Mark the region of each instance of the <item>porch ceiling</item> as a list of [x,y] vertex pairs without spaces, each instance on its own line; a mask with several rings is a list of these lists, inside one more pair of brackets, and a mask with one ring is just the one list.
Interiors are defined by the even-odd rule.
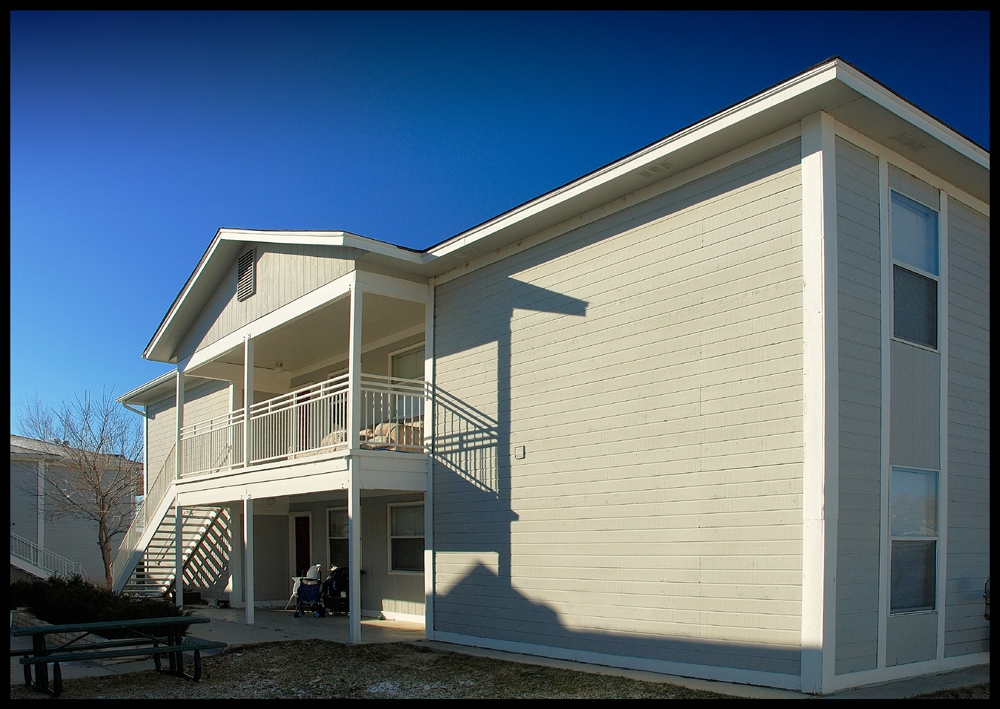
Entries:
[[[346,358],[349,351],[350,313],[350,299],[345,297],[325,305],[255,339],[255,367],[273,369],[280,363],[284,372],[294,372],[341,354]],[[423,324],[425,315],[423,304],[366,292],[362,301],[362,348],[366,347]],[[221,356],[217,361],[243,366],[243,348],[236,348]]]

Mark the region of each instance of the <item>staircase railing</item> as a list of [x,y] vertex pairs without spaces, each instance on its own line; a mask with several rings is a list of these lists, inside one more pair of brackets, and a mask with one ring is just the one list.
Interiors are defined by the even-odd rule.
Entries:
[[11,532],[10,539],[10,551],[11,555],[23,561],[52,575],[69,578],[75,574],[83,575],[85,570],[82,564],[40,547],[32,542]]
[[120,545],[112,562],[112,576],[117,582],[126,571],[132,556],[139,548],[139,543],[148,523],[153,515],[160,505],[175,478],[175,460],[176,446],[169,453],[162,467],[148,487],[145,497],[137,509],[135,516]]

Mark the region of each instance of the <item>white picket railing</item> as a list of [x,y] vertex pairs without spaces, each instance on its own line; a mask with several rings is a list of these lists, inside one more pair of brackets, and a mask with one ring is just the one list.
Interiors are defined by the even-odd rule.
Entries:
[[346,432],[349,376],[343,375],[252,405],[250,409],[251,441],[251,465],[302,455],[334,450],[348,446],[348,437]]
[[176,475],[175,464],[176,446],[169,453],[161,468],[153,480],[148,481],[146,494],[142,502],[137,508],[135,517],[121,542],[112,562],[112,577],[117,581],[120,577],[134,552],[138,549],[140,539],[146,527],[147,522],[154,512],[158,508]]
[[362,446],[367,448],[386,449],[420,452],[424,451],[423,420],[424,416],[425,386],[423,381],[365,374],[361,374],[361,419],[360,423]]
[[10,551],[11,555],[47,572],[52,575],[68,578],[76,574],[83,575],[85,571],[82,564],[40,547],[31,541],[11,533],[10,538]]
[[244,413],[240,410],[182,427],[181,431],[182,475],[206,472],[218,472],[242,466],[244,453],[243,441]]

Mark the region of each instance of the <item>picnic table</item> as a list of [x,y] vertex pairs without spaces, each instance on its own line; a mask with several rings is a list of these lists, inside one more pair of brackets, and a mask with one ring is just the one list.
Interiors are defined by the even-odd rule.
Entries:
[[[33,643],[31,649],[11,650],[11,657],[20,655],[20,662],[24,667],[25,684],[53,696],[59,696],[62,687],[60,663],[152,655],[156,669],[164,673],[161,657],[166,656],[169,664],[166,673],[198,682],[201,676],[201,650],[225,649],[226,643],[196,639],[183,640],[183,630],[187,625],[211,622],[209,618],[189,616],[35,626],[12,629],[11,634],[15,637],[31,636]],[[107,640],[103,638],[96,643],[76,644],[89,635],[99,636],[109,631],[127,631],[135,637]],[[46,640],[47,636],[80,634],[57,647],[48,647]],[[194,675],[189,675],[184,672],[183,652],[194,652]],[[48,664],[52,664],[53,686],[49,687]],[[32,683],[31,665],[35,666],[35,679]]]

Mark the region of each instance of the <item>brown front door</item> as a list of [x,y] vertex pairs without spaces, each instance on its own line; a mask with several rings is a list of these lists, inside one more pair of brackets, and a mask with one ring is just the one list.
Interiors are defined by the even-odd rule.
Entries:
[[297,576],[305,576],[311,565],[310,534],[310,518],[307,516],[299,516],[295,518],[295,570]]

